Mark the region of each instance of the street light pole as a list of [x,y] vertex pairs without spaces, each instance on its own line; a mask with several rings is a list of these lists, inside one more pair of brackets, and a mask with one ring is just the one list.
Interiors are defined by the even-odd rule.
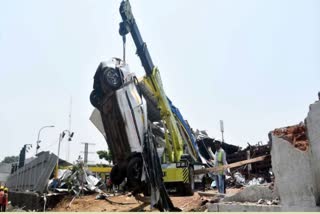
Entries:
[[45,126],[41,127],[38,133],[38,136],[36,144],[37,144],[36,147],[36,156],[38,154],[39,144],[41,142],[40,139],[40,132],[45,128],[52,128],[55,126],[53,125],[47,125],[49,126]]
[[60,150],[60,146],[63,139],[66,133],[67,133],[69,138],[68,137],[68,141],[71,141],[72,137],[73,137],[74,133],[69,131],[70,130],[63,130],[65,131],[61,132],[59,136],[58,151],[57,156],[58,154],[58,158],[55,171],[55,178],[58,178],[58,170],[59,166]]

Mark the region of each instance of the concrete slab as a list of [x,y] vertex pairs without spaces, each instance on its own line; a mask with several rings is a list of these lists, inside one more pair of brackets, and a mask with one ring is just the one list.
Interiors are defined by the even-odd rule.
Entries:
[[309,141],[310,147],[311,165],[313,173],[314,193],[316,200],[316,204],[320,206],[320,101],[318,101],[311,105],[310,104],[310,109],[308,115],[306,119],[307,130],[307,134]]
[[236,204],[232,203],[232,204],[219,203],[211,204],[209,203],[207,204],[208,212],[280,212],[281,210],[281,206],[277,205],[267,205],[247,204]]
[[293,206],[287,207],[289,206],[273,205],[263,205],[244,203],[212,203],[207,203],[208,212],[318,212],[320,211],[320,207],[311,207],[297,206]]
[[313,174],[312,169],[310,163],[311,159],[308,151],[302,151],[297,149],[288,141],[278,137],[271,134],[272,150],[271,148],[272,164],[273,170],[275,177],[275,185],[279,193],[281,205],[289,207],[295,206],[308,207],[316,207],[316,201],[314,195],[314,187]]

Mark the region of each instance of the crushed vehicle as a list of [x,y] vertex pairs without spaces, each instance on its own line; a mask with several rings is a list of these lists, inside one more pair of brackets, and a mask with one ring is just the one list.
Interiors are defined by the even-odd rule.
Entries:
[[[94,77],[93,91],[90,96],[90,100],[95,109],[90,119],[104,136],[113,156],[114,165],[110,174],[111,179],[114,184],[119,184],[126,180],[129,188],[135,194],[142,193],[147,196],[151,196],[151,205],[157,207],[161,210],[175,210],[165,188],[173,187],[184,195],[193,195],[195,182],[201,182],[204,175],[194,175],[193,171],[197,168],[202,168],[206,160],[200,154],[195,138],[189,125],[180,112],[166,95],[160,76],[158,68],[154,66],[147,47],[142,38],[132,13],[130,4],[127,0],[121,2],[120,11],[122,19],[119,32],[123,39],[124,54],[123,59],[113,58],[109,61],[100,63]],[[132,36],[139,57],[146,74],[141,80],[130,70],[125,60],[125,48],[126,36],[129,32]]]

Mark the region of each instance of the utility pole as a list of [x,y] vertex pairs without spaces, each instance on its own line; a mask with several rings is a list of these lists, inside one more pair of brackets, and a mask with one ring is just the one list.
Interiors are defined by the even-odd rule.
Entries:
[[89,152],[89,145],[94,145],[96,144],[85,142],[80,143],[83,144],[84,144],[84,151],[82,151],[84,154],[84,165],[86,166],[88,162],[91,162],[89,161],[88,160],[88,155],[89,153],[93,153],[94,152]]
[[224,141],[224,127],[223,120],[220,120],[220,130],[222,134],[222,144]]
[[61,132],[59,136],[58,151],[57,156],[58,154],[57,165],[56,163],[55,174],[55,178],[58,178],[59,161],[60,155],[60,145],[63,139],[66,135],[67,132],[68,138],[69,143],[71,141],[73,136],[74,136],[74,132],[70,132],[69,130],[65,130]]

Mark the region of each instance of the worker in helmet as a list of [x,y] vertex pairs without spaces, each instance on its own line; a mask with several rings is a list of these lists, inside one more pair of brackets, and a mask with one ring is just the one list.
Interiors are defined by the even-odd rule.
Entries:
[[3,209],[4,193],[4,186],[0,186],[0,209],[1,213]]
[[5,212],[6,212],[6,208],[8,204],[8,189],[6,186],[4,189],[4,194],[3,199],[2,203],[3,201],[2,206],[2,210],[0,211]]
[[[215,161],[215,167],[223,166],[228,164],[226,160],[226,154],[224,150],[222,149],[221,144],[223,144],[219,141],[215,141],[216,149],[215,158],[214,163]],[[216,175],[216,183],[219,193],[225,193],[225,174],[227,173],[227,169],[223,169],[225,170],[220,170]]]

